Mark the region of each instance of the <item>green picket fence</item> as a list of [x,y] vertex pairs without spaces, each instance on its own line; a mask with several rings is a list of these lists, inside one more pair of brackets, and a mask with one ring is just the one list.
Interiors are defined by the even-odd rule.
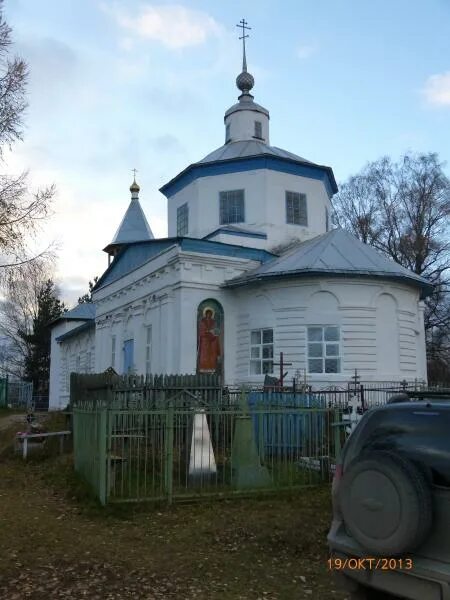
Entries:
[[0,377],[0,408],[6,408],[7,406],[7,395],[8,383],[8,379],[7,377],[3,378]]
[[246,408],[245,402],[238,407],[221,409],[208,407],[183,408],[171,406],[156,410],[111,408],[104,404],[78,402],[73,411],[75,468],[90,485],[102,504],[113,502],[165,501],[169,502],[215,496],[221,497],[265,491],[290,490],[331,480],[336,455],[340,447],[340,429],[332,425],[341,419],[335,410],[323,408]]

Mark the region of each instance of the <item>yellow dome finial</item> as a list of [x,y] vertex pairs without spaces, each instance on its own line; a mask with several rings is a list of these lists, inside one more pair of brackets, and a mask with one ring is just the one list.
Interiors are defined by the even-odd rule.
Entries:
[[130,187],[130,191],[133,193],[134,192],[138,193],[140,191],[140,187],[137,183],[136,181],[136,177],[137,169],[133,168],[132,171],[134,175],[133,183],[132,183]]

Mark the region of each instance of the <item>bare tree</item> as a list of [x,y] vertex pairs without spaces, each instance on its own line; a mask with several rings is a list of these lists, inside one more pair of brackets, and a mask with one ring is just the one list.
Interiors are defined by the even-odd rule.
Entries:
[[4,286],[4,297],[0,304],[0,335],[3,339],[3,354],[4,370],[12,377],[23,378],[25,361],[30,352],[29,344],[24,338],[24,334],[30,335],[33,330],[33,324],[37,317],[39,294],[46,280],[51,276],[51,264],[45,259],[35,259],[9,271]]
[[428,279],[434,286],[434,292],[426,301],[425,324],[429,357],[443,356],[450,348],[450,218],[450,179],[444,174],[443,166],[436,153],[422,154],[407,153],[397,162],[393,162],[388,156],[369,164],[357,175],[352,177],[340,187],[340,191],[334,199],[335,223],[351,231],[361,240],[372,245],[387,256],[403,266]]
[[[55,191],[54,185],[29,194],[27,182],[27,171],[17,176],[0,175],[0,276],[5,277],[7,270],[34,259],[28,247],[30,239],[38,232],[41,221],[48,216],[50,203]],[[28,73],[26,64],[21,58],[11,55],[11,29],[5,21],[3,13],[3,0],[0,0],[0,160],[4,161],[4,151],[11,148],[14,143],[22,138],[24,112],[27,106],[26,97],[26,88]],[[51,249],[47,248],[40,255],[46,254]]]

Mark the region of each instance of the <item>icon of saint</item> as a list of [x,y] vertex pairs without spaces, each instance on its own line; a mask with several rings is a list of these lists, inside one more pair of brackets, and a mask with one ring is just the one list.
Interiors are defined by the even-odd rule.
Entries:
[[203,311],[203,316],[199,323],[198,342],[198,371],[202,373],[213,373],[217,371],[221,359],[220,328],[216,325],[215,312],[211,307],[207,306]]

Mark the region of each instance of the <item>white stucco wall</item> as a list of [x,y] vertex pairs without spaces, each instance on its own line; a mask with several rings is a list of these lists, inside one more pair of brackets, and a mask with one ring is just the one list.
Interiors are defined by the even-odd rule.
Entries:
[[[177,208],[187,202],[189,207],[189,237],[203,237],[220,227],[219,210],[219,191],[245,189],[245,222],[238,225],[250,227],[267,234],[268,238],[264,246],[267,249],[293,239],[303,240],[326,232],[325,207],[331,215],[331,204],[324,183],[318,180],[266,169],[260,169],[252,171],[211,176],[198,178],[168,199],[168,220],[169,236],[176,236],[176,222]],[[286,224],[286,205],[285,194],[286,190],[306,194],[307,201],[308,227]],[[242,245],[251,245],[251,241],[242,243]]]
[[224,281],[241,274],[246,270],[257,266],[258,262],[231,257],[214,256],[189,252],[182,252],[177,248],[172,248],[149,263],[137,269],[120,280],[108,285],[93,294],[97,306],[96,329],[96,371],[102,371],[111,365],[111,336],[116,335],[116,362],[114,367],[118,373],[123,373],[123,344],[126,339],[134,339],[134,368],[137,373],[145,373],[146,364],[146,327],[152,326],[152,345],[151,368],[153,373],[194,373],[196,369],[197,320],[197,307],[204,299],[213,298],[222,304],[225,316],[225,373],[233,373],[235,368],[235,310],[233,292],[220,288]]
[[[261,139],[265,144],[270,145],[269,128],[269,117],[260,110],[237,110],[224,117],[225,126],[230,125],[230,137],[228,141],[232,142],[235,141]],[[255,138],[255,121],[261,122],[262,138]]]
[[70,398],[70,372],[76,372],[90,373],[95,371],[95,329],[85,330],[62,342],[55,341],[58,337],[80,326],[83,321],[68,320],[59,322],[52,328],[51,339],[50,379],[49,398],[49,410],[58,410],[66,407]]
[[293,376],[297,370],[304,372],[307,367],[307,343],[306,334],[308,325],[336,325],[340,328],[341,364],[341,373],[321,375],[307,373],[307,381],[314,385],[337,385],[349,381],[356,368],[363,381],[391,381],[426,379],[426,367],[422,309],[418,301],[418,291],[405,285],[389,282],[348,279],[315,279],[271,283],[237,291],[237,313],[236,317],[237,363],[234,381],[259,384],[263,381],[264,376],[249,375],[250,330],[254,329],[274,328],[274,352],[277,358],[282,350],[286,362],[291,362],[288,378]]
[[348,382],[356,368],[363,381],[392,381],[426,379],[425,345],[423,331],[423,308],[416,289],[403,284],[389,281],[333,278],[285,280],[243,288],[225,289],[220,284],[256,264],[238,259],[183,252],[173,248],[122,279],[97,291],[97,340],[96,371],[102,371],[111,365],[111,336],[116,335],[116,362],[114,366],[119,373],[123,371],[123,341],[134,338],[135,371],[145,373],[146,327],[152,326],[152,345],[151,370],[155,373],[194,373],[196,368],[197,322],[197,306],[209,297],[220,302],[224,310],[224,369],[226,384],[262,384],[264,376],[249,375],[250,333],[252,329],[270,328],[274,330],[275,361],[283,351],[286,362],[290,362],[288,380],[299,370],[307,370],[307,345],[306,334],[308,325],[338,325],[340,332],[340,348],[341,368],[338,374],[307,374],[308,381],[314,385],[339,385]]

